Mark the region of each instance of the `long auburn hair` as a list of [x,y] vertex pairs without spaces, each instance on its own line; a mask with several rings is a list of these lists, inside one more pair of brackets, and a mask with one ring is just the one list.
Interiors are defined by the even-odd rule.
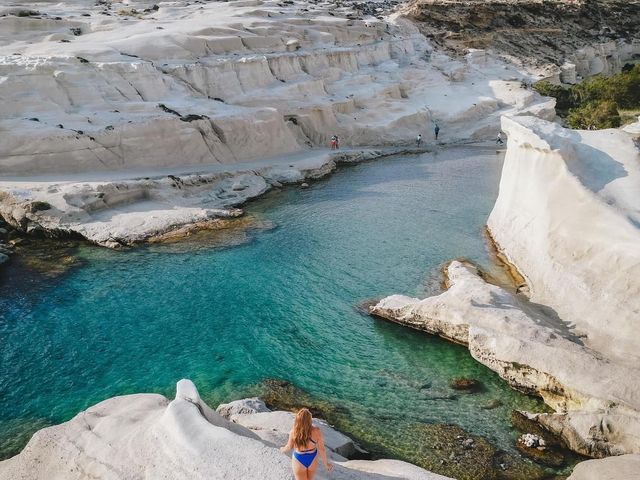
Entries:
[[312,416],[310,411],[306,408],[303,408],[297,412],[294,423],[292,432],[293,444],[296,449],[306,449],[311,439],[312,427]]

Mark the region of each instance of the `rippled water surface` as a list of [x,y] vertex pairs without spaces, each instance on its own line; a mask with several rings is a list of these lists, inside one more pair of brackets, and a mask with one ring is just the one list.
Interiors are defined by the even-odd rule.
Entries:
[[[454,148],[422,156],[387,159],[345,168],[308,189],[286,188],[251,204],[241,229],[199,236],[186,242],[118,252],[83,246],[78,253],[83,264],[54,279],[21,281],[19,268],[7,269],[2,275],[0,306],[0,442],[3,457],[15,453],[36,428],[66,420],[82,409],[111,396],[135,392],[159,392],[172,397],[176,380],[190,377],[211,404],[256,393],[256,385],[266,378],[286,379],[315,396],[345,408],[352,423],[351,433],[374,442],[379,439],[410,449],[405,431],[418,423],[451,422],[510,451],[515,437],[508,419],[513,407],[540,408],[539,402],[510,390],[497,376],[474,361],[462,347],[357,313],[354,306],[363,300],[395,293],[422,295],[437,284],[437,268],[450,258],[465,257],[488,267],[490,262],[481,231],[496,197],[501,161],[494,150]],[[470,376],[481,380],[485,388],[479,394],[452,396],[447,383],[456,376]],[[480,408],[497,398],[503,403],[491,411]]]

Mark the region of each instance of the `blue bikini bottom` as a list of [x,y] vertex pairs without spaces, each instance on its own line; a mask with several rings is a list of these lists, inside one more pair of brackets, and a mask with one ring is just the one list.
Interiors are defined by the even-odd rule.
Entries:
[[305,452],[299,452],[294,450],[293,457],[301,463],[304,467],[308,469],[313,462],[316,457],[318,452],[316,448],[311,451]]

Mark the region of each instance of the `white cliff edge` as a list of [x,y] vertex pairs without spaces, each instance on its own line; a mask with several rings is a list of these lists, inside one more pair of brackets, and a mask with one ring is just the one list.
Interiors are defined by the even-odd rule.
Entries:
[[503,118],[503,128],[509,136],[498,199],[488,221],[491,234],[501,250],[526,278],[532,301],[550,306],[563,321],[570,323],[577,333],[587,335],[586,342],[598,350],[623,362],[638,365],[640,339],[640,153],[631,134],[620,130],[574,131],[531,117]]
[[[249,405],[261,407],[257,410],[244,408],[244,413],[236,413],[228,420],[204,404],[191,380],[181,380],[177,385],[176,397],[172,402],[158,394],[139,394],[111,398],[90,408],[63,424],[38,431],[19,455],[0,463],[0,480],[83,480],[98,478],[117,480],[168,479],[208,480],[213,479],[235,480],[254,479],[272,480],[292,479],[291,459],[279,451],[294,421],[290,412],[271,412],[260,402],[254,399]],[[330,478],[347,480],[370,479],[447,480],[447,478],[403,462],[389,460],[369,461],[348,461],[337,452],[354,446],[350,439],[320,421],[335,468]],[[321,466],[318,478],[329,478]]]
[[396,295],[386,298],[370,309],[375,315],[467,345],[473,357],[496,372],[513,387],[542,397],[557,413],[528,415],[543,426],[562,437],[572,450],[591,457],[640,453],[640,365],[638,361],[640,306],[640,159],[632,134],[619,130],[587,132],[571,131],[541,119],[521,116],[503,119],[502,127],[509,137],[498,199],[487,224],[500,250],[526,279],[528,295],[516,294],[486,282],[474,267],[454,260],[446,270],[448,288],[443,294],[422,300]]

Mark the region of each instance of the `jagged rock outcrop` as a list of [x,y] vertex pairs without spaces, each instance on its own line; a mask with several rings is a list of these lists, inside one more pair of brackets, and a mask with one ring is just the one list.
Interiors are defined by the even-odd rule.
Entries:
[[[187,480],[208,479],[240,480],[256,478],[268,480],[292,479],[290,459],[270,443],[262,441],[252,430],[227,420],[207,406],[201,399],[193,383],[182,379],[177,386],[176,398],[172,401],[155,394],[142,394],[117,397],[104,401],[79,414],[67,423],[38,431],[19,455],[0,463],[0,480],[85,480],[98,478],[115,480],[170,479],[180,478]],[[346,462],[342,459],[337,464],[331,477],[344,480],[373,479],[446,480],[446,478],[402,462],[381,460],[377,462]],[[318,478],[329,478],[321,468]]]

